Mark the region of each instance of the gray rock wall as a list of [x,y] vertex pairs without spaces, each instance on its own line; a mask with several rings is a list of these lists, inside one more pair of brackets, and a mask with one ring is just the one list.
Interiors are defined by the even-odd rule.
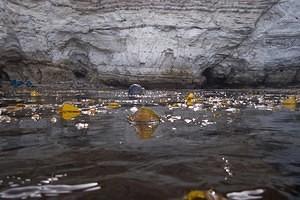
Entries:
[[48,83],[62,81],[82,80],[90,82],[103,82],[116,85],[125,85],[135,82],[154,87],[170,86],[185,87],[192,86],[201,87],[204,83],[236,86],[245,85],[282,85],[299,83],[300,77],[298,71],[300,60],[299,56],[300,34],[299,16],[300,0],[118,0],[5,0],[1,0],[0,5],[0,65],[12,78],[23,79],[29,79],[41,83]]

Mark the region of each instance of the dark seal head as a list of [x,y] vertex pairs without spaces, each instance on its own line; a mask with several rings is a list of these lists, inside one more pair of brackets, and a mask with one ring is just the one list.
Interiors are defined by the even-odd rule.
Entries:
[[130,85],[130,86],[128,90],[128,95],[131,96],[143,95],[145,90],[141,85],[137,84],[134,84]]

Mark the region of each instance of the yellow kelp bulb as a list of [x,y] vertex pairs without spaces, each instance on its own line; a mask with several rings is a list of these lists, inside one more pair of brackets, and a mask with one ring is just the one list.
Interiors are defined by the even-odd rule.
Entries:
[[134,125],[135,128],[138,136],[139,136],[140,139],[144,139],[144,140],[152,138],[155,131],[158,126],[158,124],[156,124],[138,123]]
[[133,122],[143,122],[141,123],[150,122],[158,122],[160,119],[159,115],[156,114],[152,109],[145,107],[140,107],[135,113],[129,117],[129,120]]
[[110,102],[112,103],[108,103],[106,106],[106,108],[113,109],[117,109],[121,107],[121,105],[119,103],[115,102]]
[[32,90],[30,94],[31,96],[32,97],[37,97],[41,95],[36,91],[34,89],[33,92]]
[[195,96],[193,92],[192,92],[188,93],[188,94],[185,99],[188,101],[189,100],[191,100],[195,98]]
[[60,114],[63,119],[68,121],[71,120],[72,120],[80,115],[80,112],[61,112]]
[[196,101],[195,94],[192,92],[188,93],[188,94],[185,98],[185,102],[187,106],[193,106],[194,105]]
[[19,108],[25,108],[26,106],[26,105],[22,103],[20,103],[16,104],[16,107]]
[[190,191],[185,197],[184,200],[206,200],[206,198],[205,191],[196,190],[192,190],[194,191]]
[[296,97],[294,96],[290,96],[281,103],[284,105],[296,105],[297,103]]
[[64,103],[60,109],[59,110],[61,117],[66,120],[71,120],[79,116],[80,114],[80,109],[78,108],[74,105],[70,103]]
[[80,113],[79,107],[78,109],[75,105],[74,105],[70,103],[64,103],[60,109],[59,111],[62,112],[73,112],[78,113],[76,112]]
[[195,190],[188,193],[184,198],[184,200],[227,200],[226,198],[219,194],[214,191],[214,190],[211,189],[209,190],[204,191],[200,190]]
[[188,93],[189,94],[185,97],[186,105],[189,106],[193,106],[195,102],[195,96],[193,92],[192,92]]

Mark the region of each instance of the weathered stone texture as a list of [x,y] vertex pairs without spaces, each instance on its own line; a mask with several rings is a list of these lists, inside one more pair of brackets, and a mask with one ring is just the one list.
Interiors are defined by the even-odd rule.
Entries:
[[90,81],[101,80],[106,83],[126,85],[134,82],[138,82],[146,86],[200,86],[207,80],[208,84],[234,85],[287,84],[299,83],[300,77],[298,70],[300,62],[300,20],[300,0],[294,0],[115,0],[1,0],[0,5],[0,64],[12,78],[32,79],[37,82],[46,83],[53,81],[65,81],[79,79]]

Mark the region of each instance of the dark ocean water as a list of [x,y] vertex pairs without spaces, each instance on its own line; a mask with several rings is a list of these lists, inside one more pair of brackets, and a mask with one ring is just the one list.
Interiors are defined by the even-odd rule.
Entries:
[[[146,95],[137,99],[128,98],[126,91],[117,90],[111,91],[55,91],[39,90],[40,96],[32,97],[27,91],[19,92],[1,99],[0,132],[0,199],[32,198],[55,199],[158,199],[182,199],[191,190],[205,190],[212,189],[220,195],[229,199],[263,199],[267,200],[300,199],[300,113],[297,106],[282,106],[281,102],[289,95],[298,95],[298,91],[265,91],[234,90],[194,91],[198,100],[193,106],[187,107],[183,101],[188,91],[147,91]],[[130,124],[126,118],[142,105],[152,109],[161,116],[161,123],[142,127]],[[70,120],[56,111],[65,101],[71,101],[81,109],[81,114]],[[111,102],[117,102],[122,106],[118,109],[111,109],[105,106]]]

